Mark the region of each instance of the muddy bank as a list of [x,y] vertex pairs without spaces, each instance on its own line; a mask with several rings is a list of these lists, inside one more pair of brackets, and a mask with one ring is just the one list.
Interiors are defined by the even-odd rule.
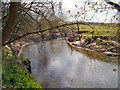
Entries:
[[116,41],[114,39],[117,37],[113,37],[99,36],[82,36],[79,40],[77,36],[77,38],[73,38],[73,41],[69,40],[68,39],[68,43],[71,47],[78,48],[76,49],[81,48],[87,50],[96,52],[100,52],[104,53],[108,56],[120,56],[119,49],[120,44]]
[[119,50],[120,43],[117,42],[117,40],[118,40],[116,36],[100,36],[84,35],[82,37],[81,33],[88,33],[86,32],[81,32],[80,34],[76,32],[74,32],[70,30],[63,31],[55,30],[54,31],[44,32],[43,34],[39,35],[31,35],[25,38],[18,40],[11,44],[13,48],[17,54],[19,56],[20,56],[20,52],[21,52],[23,47],[29,44],[38,42],[42,40],[50,40],[60,38],[66,38],[67,36],[67,42],[70,46],[78,48],[82,48],[86,50],[98,52],[102,52],[106,54],[108,55],[106,56],[118,56],[120,55]]
[[[29,44],[36,43],[34,42],[39,42],[40,38],[39,37],[41,36],[35,35],[31,35],[29,36],[28,36],[19,40],[15,40],[17,41],[11,43],[11,45],[12,48],[17,55],[18,55],[19,57],[21,52],[23,47]],[[5,45],[9,47],[10,45]]]
[[11,44],[13,49],[18,56],[20,56],[20,52],[21,52],[23,47],[29,44],[30,44],[42,41],[50,40],[54,39],[61,38],[69,37],[72,33],[72,31],[71,30],[63,31],[55,30],[53,31],[48,31],[41,34],[39,34],[31,35],[16,41],[12,43]]

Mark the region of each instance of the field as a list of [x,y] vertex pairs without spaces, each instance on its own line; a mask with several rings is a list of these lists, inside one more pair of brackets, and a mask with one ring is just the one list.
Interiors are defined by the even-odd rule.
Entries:
[[[85,25],[79,25],[79,31],[86,31],[86,33],[82,33],[82,35],[89,35],[102,36],[116,36],[117,35],[118,27],[114,27],[116,26],[113,27],[111,26],[112,27],[105,25],[98,26],[96,25],[89,25],[91,26]],[[77,32],[78,32],[78,30],[77,25],[74,25],[71,27],[75,28],[74,31]]]

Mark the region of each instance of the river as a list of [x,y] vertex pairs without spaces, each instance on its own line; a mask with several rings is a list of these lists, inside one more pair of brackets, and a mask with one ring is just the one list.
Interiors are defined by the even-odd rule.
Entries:
[[33,44],[25,46],[23,49],[22,53],[25,58],[30,58],[31,60],[32,74],[35,79],[39,84],[43,85],[43,87],[48,88],[117,88],[118,86],[118,71],[112,71],[114,70],[112,69],[117,69],[118,70],[118,66],[117,64],[104,62],[100,60],[95,59],[91,59],[87,56],[86,55],[75,50],[71,50],[71,48],[66,44],[64,40],[60,39],[55,39],[57,40],[46,41],[42,41],[38,43]]

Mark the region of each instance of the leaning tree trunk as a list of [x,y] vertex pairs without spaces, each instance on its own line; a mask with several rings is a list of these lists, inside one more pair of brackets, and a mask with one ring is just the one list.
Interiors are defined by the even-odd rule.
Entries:
[[18,6],[18,2],[10,2],[10,13],[7,24],[3,29],[2,34],[2,45],[3,45],[10,35],[15,25],[17,20]]

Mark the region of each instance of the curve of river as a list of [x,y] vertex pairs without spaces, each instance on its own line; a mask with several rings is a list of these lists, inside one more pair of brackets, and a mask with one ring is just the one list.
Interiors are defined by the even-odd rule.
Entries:
[[92,60],[85,55],[74,50],[70,50],[72,49],[66,44],[64,40],[58,39],[55,40],[42,42],[41,42],[29,45],[24,48],[22,53],[24,57],[32,59],[31,60],[32,74],[38,83],[42,85],[47,88],[117,88],[118,86],[118,73],[117,71],[113,71],[113,69],[118,69],[118,65],[116,64],[104,62],[96,59]]

